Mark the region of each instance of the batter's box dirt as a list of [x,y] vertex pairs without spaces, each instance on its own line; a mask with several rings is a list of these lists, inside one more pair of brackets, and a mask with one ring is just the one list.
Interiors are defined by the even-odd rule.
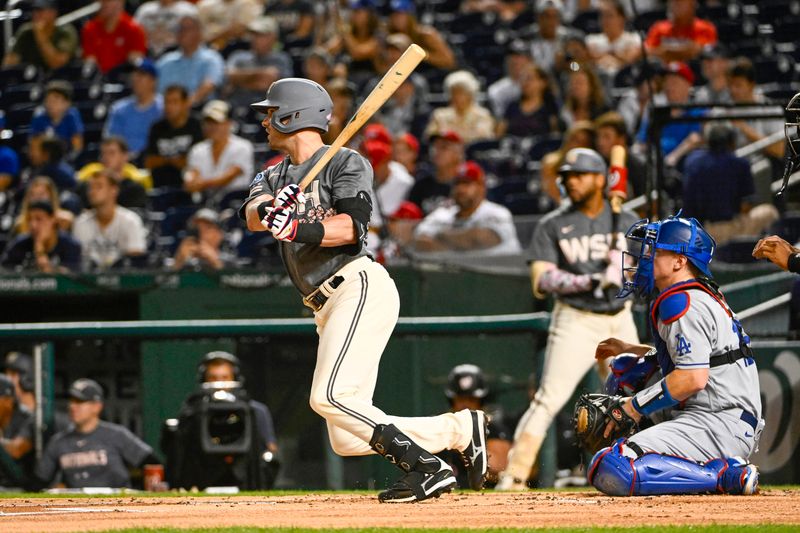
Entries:
[[354,527],[483,528],[579,527],[602,526],[628,527],[638,525],[794,524],[800,527],[800,490],[769,489],[751,497],[721,496],[688,496],[613,498],[603,496],[596,492],[460,493],[445,495],[438,499],[415,504],[379,504],[373,494],[316,494],[283,496],[82,498],[41,498],[0,499],[0,529],[3,533],[78,532],[130,528],[174,527],[179,528],[216,528],[230,526],[336,528]]

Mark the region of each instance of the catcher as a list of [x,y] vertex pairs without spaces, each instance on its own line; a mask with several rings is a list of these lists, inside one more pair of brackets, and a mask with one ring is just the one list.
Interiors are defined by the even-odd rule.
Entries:
[[[636,389],[633,397],[593,395],[583,397],[576,407],[576,428],[583,447],[606,445],[593,456],[587,472],[588,481],[603,493],[616,496],[721,492],[733,494],[754,494],[758,484],[758,468],[746,460],[756,451],[763,426],[758,375],[749,338],[711,278],[709,267],[716,243],[697,221],[676,216],[658,222],[638,221],[625,237],[641,244],[637,266],[625,269],[625,284],[618,297],[634,294],[640,297],[656,296],[649,313],[656,348],[628,343],[612,338],[600,343],[595,353],[598,359],[625,354],[612,362],[611,393]],[[661,412],[669,419],[637,432],[639,422],[647,417],[654,421]],[[644,385],[654,372],[653,355],[663,378],[648,386]]]

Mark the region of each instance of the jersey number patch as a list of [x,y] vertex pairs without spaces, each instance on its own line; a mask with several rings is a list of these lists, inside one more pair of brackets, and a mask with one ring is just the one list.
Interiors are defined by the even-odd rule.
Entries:
[[683,356],[687,355],[691,353],[691,345],[685,338],[682,334],[676,334],[677,343],[676,350],[678,356]]

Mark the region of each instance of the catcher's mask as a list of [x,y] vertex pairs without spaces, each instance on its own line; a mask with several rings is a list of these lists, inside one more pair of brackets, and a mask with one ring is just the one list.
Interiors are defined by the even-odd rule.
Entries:
[[784,131],[787,144],[789,148],[786,153],[784,167],[784,172],[782,185],[777,194],[778,196],[782,195],[788,183],[789,177],[793,173],[800,163],[800,93],[796,93],[790,100],[785,109],[785,116]]
[[[622,252],[635,259],[636,266],[625,267],[626,261],[623,261],[623,286],[616,297],[623,298],[631,294],[641,297],[646,297],[652,294],[655,288],[654,282],[653,261],[657,249],[672,251],[685,256],[701,273],[709,278],[713,277],[709,268],[716,245],[714,240],[695,218],[681,218],[679,213],[661,221],[651,222],[646,218],[635,223],[626,233],[626,238],[634,243],[639,242],[639,253]],[[630,243],[629,249],[636,250]]]

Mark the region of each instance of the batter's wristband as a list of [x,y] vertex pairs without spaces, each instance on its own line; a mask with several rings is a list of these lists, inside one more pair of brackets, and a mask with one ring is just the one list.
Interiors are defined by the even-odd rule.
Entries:
[[788,261],[788,271],[795,273],[800,273],[800,253],[794,253],[789,256]]
[[293,240],[296,242],[308,244],[320,245],[323,239],[325,230],[323,224],[319,222],[314,222],[310,223],[298,223],[297,226],[296,234]]
[[256,208],[259,218],[259,220],[263,220],[267,215],[267,210],[272,207],[272,202],[265,201],[258,204]]
[[649,416],[651,414],[677,405],[679,402],[672,397],[668,389],[665,378],[660,381],[660,392],[653,390],[656,386],[651,387],[642,391],[633,397],[632,401],[632,405],[636,411],[645,416]]

